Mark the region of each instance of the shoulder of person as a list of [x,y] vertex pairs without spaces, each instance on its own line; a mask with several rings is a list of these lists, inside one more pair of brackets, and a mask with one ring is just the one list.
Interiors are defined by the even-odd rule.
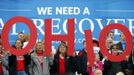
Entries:
[[81,56],[83,55],[84,51],[85,50],[81,50],[78,54],[78,56],[82,57]]
[[37,57],[37,54],[34,52],[30,54],[31,58],[36,57]]

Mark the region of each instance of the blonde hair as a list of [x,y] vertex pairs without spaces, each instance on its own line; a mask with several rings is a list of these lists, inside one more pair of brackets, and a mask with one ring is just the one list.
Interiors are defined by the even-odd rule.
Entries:
[[118,72],[118,73],[115,74],[117,75],[126,75],[122,72]]

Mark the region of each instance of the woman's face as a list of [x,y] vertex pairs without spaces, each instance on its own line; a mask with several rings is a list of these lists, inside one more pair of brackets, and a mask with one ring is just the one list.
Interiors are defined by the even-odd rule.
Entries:
[[60,45],[59,50],[60,53],[66,53],[66,47],[64,45]]
[[113,56],[114,55],[118,55],[118,51],[117,46],[113,46],[112,51]]
[[37,43],[36,46],[36,50],[41,51],[43,51],[43,43]]
[[17,40],[15,44],[16,49],[17,48],[21,48],[22,47],[22,43],[21,40]]

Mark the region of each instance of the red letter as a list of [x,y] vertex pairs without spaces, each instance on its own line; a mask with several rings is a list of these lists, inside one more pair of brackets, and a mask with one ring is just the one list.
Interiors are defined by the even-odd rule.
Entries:
[[58,40],[64,41],[68,41],[68,55],[73,55],[74,53],[74,19],[68,19],[68,34],[66,35],[52,35],[52,19],[46,19],[45,22],[45,26],[46,24],[45,29],[45,53],[43,53],[47,56],[49,56],[51,52],[51,49],[52,43],[50,42]]
[[[2,37],[1,35],[2,39],[2,43],[5,49],[6,50],[10,50],[11,52],[11,54],[18,55],[18,56],[27,54],[33,47],[36,41],[37,34],[36,36],[37,33],[36,28],[32,21],[27,18],[19,16],[15,17],[14,17],[7,21],[4,26],[2,32]],[[19,50],[14,49],[10,44],[8,41],[8,33],[10,32],[10,28],[13,27],[11,26],[17,22],[21,22],[26,24],[30,29],[30,37],[28,45],[23,49]]]
[[86,45],[87,55],[88,61],[90,64],[90,66],[93,66],[94,64],[94,55],[93,44],[92,37],[91,30],[85,30],[85,35]]
[[[108,25],[101,31],[99,39],[99,43],[101,51],[104,56],[108,56],[108,59],[115,62],[118,62],[126,59],[126,56],[130,54],[132,49],[132,36],[129,30],[128,31],[128,27],[127,29],[124,25],[120,24],[112,24]],[[123,54],[118,56],[116,56],[109,54],[109,53],[106,47],[105,42],[106,37],[108,32],[113,29],[118,29],[122,31],[126,37],[126,49],[125,49]]]

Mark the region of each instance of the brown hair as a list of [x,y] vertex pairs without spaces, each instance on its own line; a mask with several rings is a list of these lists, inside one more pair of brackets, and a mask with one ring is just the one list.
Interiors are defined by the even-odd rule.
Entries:
[[116,44],[112,44],[110,48],[111,51],[115,45],[116,46],[118,50],[119,48],[120,47]]
[[67,57],[67,48],[66,44],[62,43],[58,46],[56,54],[56,56],[59,56],[60,52],[59,50],[61,46],[64,46],[66,49],[65,57],[66,55]]

